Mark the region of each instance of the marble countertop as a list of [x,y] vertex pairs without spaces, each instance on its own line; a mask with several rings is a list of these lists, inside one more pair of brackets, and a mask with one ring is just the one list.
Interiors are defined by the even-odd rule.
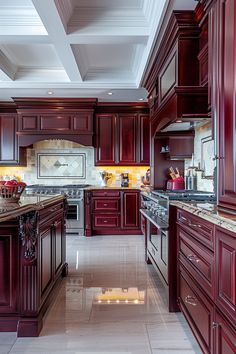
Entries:
[[89,186],[83,189],[86,190],[110,190],[108,189],[115,190],[144,190],[144,188],[140,186],[131,186],[127,187],[115,186],[99,186],[95,185],[93,186]]
[[60,200],[66,199],[64,195],[36,195],[32,196],[22,195],[19,202],[17,203],[0,204],[0,222],[8,221],[28,212],[35,210],[39,210],[44,208]]
[[170,201],[170,205],[172,205],[184,210],[190,213],[200,217],[214,224],[233,232],[236,232],[236,215],[228,215],[218,210],[217,207],[216,203],[198,202],[194,202]]

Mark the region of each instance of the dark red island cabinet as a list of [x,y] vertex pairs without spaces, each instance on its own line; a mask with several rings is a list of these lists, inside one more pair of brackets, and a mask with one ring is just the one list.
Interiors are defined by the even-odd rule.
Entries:
[[85,191],[85,235],[88,236],[99,235],[128,234],[141,234],[139,213],[140,203],[140,191],[133,189],[111,189],[107,188],[103,189],[89,190]]
[[149,165],[150,147],[150,134],[149,115],[147,114],[126,113],[118,114],[96,114],[96,150],[95,165],[121,165],[125,166],[130,165],[130,166],[139,165]]
[[203,353],[222,354],[236,354],[236,234],[213,224],[197,216],[182,210],[178,208],[177,215],[177,243],[178,267],[177,271],[178,299],[180,307],[201,347]]
[[12,331],[17,332],[17,337],[33,337],[38,336],[43,324],[43,317],[47,309],[53,300],[55,293],[60,282],[61,276],[67,275],[67,265],[65,262],[65,229],[64,225],[66,205],[64,197],[56,197],[48,201],[43,200],[43,205],[39,206],[38,210],[31,210],[5,221],[1,221],[0,226],[0,331]]

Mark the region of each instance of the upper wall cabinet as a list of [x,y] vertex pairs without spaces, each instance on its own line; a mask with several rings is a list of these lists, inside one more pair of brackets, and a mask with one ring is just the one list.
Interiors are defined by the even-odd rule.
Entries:
[[25,150],[19,149],[18,144],[18,137],[16,136],[17,124],[17,114],[0,114],[0,132],[1,136],[0,141],[0,165],[3,166],[26,165]]
[[153,51],[148,68],[144,76],[143,85],[149,92],[150,114],[152,129],[152,136],[170,123],[179,120],[190,121],[207,117],[208,105],[207,98],[208,94],[207,89],[204,85],[200,85],[199,74],[199,61],[198,57],[199,51],[199,43],[200,29],[196,20],[194,11],[174,11],[170,17],[164,20],[160,37],[162,37],[161,41],[156,44]]
[[123,113],[111,114],[105,113],[107,114],[96,114],[96,158],[95,165],[149,165],[150,144],[149,114],[129,113]]
[[206,3],[211,5],[209,14],[210,22],[209,44],[211,49],[212,56],[210,57],[211,63],[209,67],[211,72],[212,82],[211,94],[214,119],[216,123],[217,139],[217,156],[216,154],[218,177],[218,196],[219,206],[223,209],[236,211],[236,163],[235,154],[236,126],[236,117],[235,113],[236,103],[236,93],[235,95],[236,86],[236,4],[235,0],[219,0],[215,1],[209,1]]

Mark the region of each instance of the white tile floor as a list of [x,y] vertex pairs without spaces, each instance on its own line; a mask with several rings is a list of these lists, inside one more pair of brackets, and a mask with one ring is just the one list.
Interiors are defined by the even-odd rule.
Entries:
[[69,264],[69,276],[64,279],[54,303],[46,316],[43,329],[38,338],[16,338],[15,333],[0,333],[0,354],[32,353],[49,354],[47,353],[94,354],[197,354],[201,352],[186,322],[181,314],[168,313],[166,305],[164,290],[152,266],[144,264],[144,249],[142,236],[98,236],[91,238],[68,236],[67,241],[67,260]]

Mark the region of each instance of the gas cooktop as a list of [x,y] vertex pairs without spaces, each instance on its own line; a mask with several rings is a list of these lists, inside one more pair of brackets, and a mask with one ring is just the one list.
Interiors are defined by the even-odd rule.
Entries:
[[163,197],[170,200],[182,200],[189,201],[193,200],[200,201],[212,201],[212,202],[216,201],[216,197],[214,193],[212,192],[203,191],[189,190],[154,190],[150,193],[156,196]]
[[33,185],[28,185],[27,188],[42,188],[46,189],[47,188],[51,189],[55,188],[53,189],[68,188],[85,188],[91,186],[88,184],[75,184],[59,185],[51,185],[39,184],[35,184]]

